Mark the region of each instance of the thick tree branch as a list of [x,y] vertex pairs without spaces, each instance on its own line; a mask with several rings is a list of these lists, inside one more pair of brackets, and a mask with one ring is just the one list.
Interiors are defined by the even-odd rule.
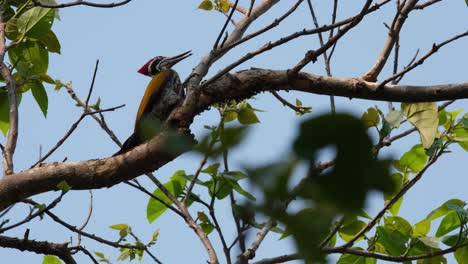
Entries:
[[[378,90],[379,84],[367,82],[357,78],[336,78],[320,76],[307,73],[299,73],[297,77],[293,79],[288,78],[287,70],[274,70],[252,69],[225,76],[207,86],[196,101],[192,102],[195,108],[181,106],[173,112],[169,121],[173,126],[179,128],[179,132],[169,131],[162,132],[157,137],[127,153],[116,157],[75,162],[70,162],[47,164],[17,173],[14,177],[6,177],[0,181],[0,210],[33,195],[57,189],[57,184],[64,180],[74,189],[94,189],[108,187],[134,178],[149,171],[155,170],[172,160],[182,153],[190,149],[191,141],[185,145],[177,144],[181,149],[172,149],[168,146],[175,143],[174,138],[184,138],[187,143],[191,138],[187,129],[195,116],[214,104],[232,99],[245,99],[261,92],[287,90],[294,90],[317,94],[342,96],[352,98],[405,102],[416,102],[437,101],[468,98],[468,83],[427,86],[393,85],[387,85]],[[185,100],[194,100],[192,97]]]
[[37,241],[25,239],[21,239],[4,236],[0,236],[0,247],[11,248],[17,249],[21,251],[28,251],[46,255],[53,255],[58,257],[67,264],[76,264],[70,253],[68,246],[67,248],[68,243],[64,243],[60,244],[43,241]]

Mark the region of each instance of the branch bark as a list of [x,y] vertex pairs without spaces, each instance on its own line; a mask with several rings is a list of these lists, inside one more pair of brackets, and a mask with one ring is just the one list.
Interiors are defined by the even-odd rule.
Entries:
[[27,251],[34,252],[39,254],[52,255],[57,256],[67,264],[76,264],[75,260],[72,257],[67,246],[68,243],[64,243],[60,244],[43,241],[36,241],[32,240],[24,239],[13,238],[5,236],[0,236],[0,247],[10,248],[14,248],[23,251]]
[[3,156],[3,167],[4,175],[10,175],[14,173],[13,157],[16,147],[17,140],[18,136],[18,110],[16,92],[16,83],[10,71],[4,62],[5,56],[7,51],[5,35],[5,31],[6,23],[2,14],[0,21],[0,73],[6,82],[9,106],[9,127],[6,144],[5,144]]
[[[146,143],[123,155],[110,158],[88,160],[84,161],[47,164],[17,173],[12,177],[6,177],[0,181],[0,210],[4,209],[10,205],[36,194],[57,190],[57,184],[64,180],[74,189],[94,189],[108,187],[134,178],[146,172],[156,170],[189,149],[192,143],[188,128],[192,122],[194,117],[215,103],[219,103],[232,99],[238,100],[248,98],[261,92],[287,90],[293,90],[316,94],[343,96],[350,98],[356,98],[387,101],[410,102],[417,102],[438,101],[468,98],[468,83],[425,86],[397,85],[385,85],[377,90],[378,83],[367,82],[359,78],[337,78],[320,76],[307,73],[300,73],[293,79],[288,78],[287,70],[252,69],[232,74],[227,74],[206,87],[196,100],[190,97],[185,100],[192,100],[193,108],[183,105],[174,111],[169,121],[173,127],[177,127],[178,131],[165,131]],[[174,136],[185,138],[187,144],[184,148],[176,150],[167,147],[175,143]]]

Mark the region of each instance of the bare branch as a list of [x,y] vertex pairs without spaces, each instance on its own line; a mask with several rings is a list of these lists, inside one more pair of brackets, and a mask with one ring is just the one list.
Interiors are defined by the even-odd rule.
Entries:
[[408,0],[404,6],[399,10],[398,10],[393,22],[389,30],[387,39],[379,56],[375,64],[368,72],[364,74],[363,79],[369,81],[376,81],[378,76],[382,70],[385,65],[388,58],[389,57],[395,43],[396,39],[399,35],[401,29],[407,18],[409,13],[413,10],[414,6],[417,4],[418,0]]
[[430,0],[426,2],[421,4],[415,5],[414,8],[416,10],[421,10],[427,7],[442,1],[443,0]]
[[58,197],[47,206],[42,209],[38,209],[38,211],[32,214],[31,214],[23,220],[19,222],[6,227],[0,229],[0,233],[3,233],[7,231],[29,222],[38,216],[39,216],[51,209],[55,207],[61,200],[64,194],[63,192],[62,192],[59,197]]
[[[200,89],[202,89],[222,76],[241,64],[250,59],[262,53],[284,44],[295,39],[303,36],[308,35],[316,34],[320,32],[324,32],[353,22],[360,14],[349,18],[338,22],[332,25],[326,25],[321,27],[317,29],[304,30],[296,32],[287,36],[283,37],[278,40],[273,42],[269,42],[265,44],[261,47],[256,50],[250,52],[224,68],[217,73],[201,85],[200,84]],[[366,15],[377,10],[382,6],[389,2],[389,0],[385,0],[375,4],[367,10]],[[319,56],[322,53],[318,53]],[[229,47],[227,45],[225,48]]]
[[372,0],[367,0],[360,12],[351,22],[341,29],[332,37],[318,49],[314,51],[311,50],[307,52],[305,56],[297,65],[292,68],[290,72],[292,75],[296,74],[311,61],[314,62],[316,61],[318,56],[322,54],[331,47],[343,36],[351,29],[358,25],[367,14],[372,3]]
[[[99,118],[94,114],[90,114],[91,116],[100,126],[109,136],[119,147],[123,147],[121,142],[117,137],[114,132],[110,129],[105,121],[103,116],[101,114],[101,118]],[[88,108],[85,108],[86,104],[81,100],[78,98],[76,94],[71,85],[72,84],[66,84],[65,87],[67,91],[70,96],[79,106],[83,108],[85,112],[92,112],[92,109]]]
[[285,106],[289,107],[290,108],[296,112],[302,115],[308,112],[310,112],[310,107],[304,107],[296,106],[290,103],[285,99],[279,95],[276,91],[271,91],[271,94],[279,101]]
[[276,226],[276,221],[270,219],[256,235],[255,239],[252,243],[251,246],[239,255],[236,264],[243,264],[248,263],[248,260],[253,259],[257,250],[264,239],[268,233],[272,228]]
[[[246,13],[247,15],[248,10],[247,10],[244,8],[238,5],[237,5],[235,9],[239,12],[245,15]],[[234,3],[233,3],[230,1],[228,1],[230,8],[234,8]]]
[[99,60],[96,60],[96,62],[93,75],[92,80],[87,97],[85,102],[85,106],[84,109],[87,110],[88,108],[89,102],[94,86],[95,81],[98,68],[99,62]]
[[57,142],[55,146],[50,149],[45,155],[34,164],[30,167],[32,168],[36,166],[44,161],[58,149],[69,137],[75,130],[81,122],[86,116],[104,112],[113,111],[114,111],[125,106],[126,105],[122,105],[118,106],[105,109],[98,110],[91,112],[84,112],[78,119],[78,120],[73,123],[70,128],[62,138]]
[[[54,221],[58,223],[69,230],[73,232],[81,235],[88,238],[96,241],[103,244],[117,248],[143,249],[145,249],[142,247],[122,244],[104,239],[93,234],[90,234],[84,231],[80,230],[77,227],[70,224],[64,221],[54,214],[48,210],[44,212]],[[39,204],[31,200],[24,200],[23,202],[28,204],[37,205]]]
[[11,72],[8,68],[4,62],[5,56],[7,51],[5,33],[6,21],[4,21],[4,15],[0,15],[0,73],[6,82],[6,86],[7,90],[9,106],[9,128],[6,142],[3,153],[3,169],[4,175],[10,175],[14,173],[13,157],[16,147],[17,140],[18,136],[18,114],[18,105],[16,93],[16,83],[13,77]]
[[425,60],[434,54],[441,48],[446,45],[458,39],[468,36],[468,31],[465,32],[457,35],[440,43],[441,44],[436,44],[434,43],[431,49],[423,56],[418,60],[413,63],[398,73],[395,74],[384,80],[380,85],[384,85],[396,79],[417,67],[418,66],[423,64]]
[[127,0],[119,2],[112,3],[106,4],[95,3],[81,0],[79,0],[67,3],[54,5],[45,4],[40,1],[42,0],[32,0],[33,3],[37,6],[48,8],[63,8],[81,5],[99,8],[112,8],[124,5],[132,1],[133,0]]
[[301,259],[300,255],[297,253],[293,253],[295,254],[284,255],[272,258],[269,258],[258,261],[253,263],[254,264],[273,264],[284,263],[290,261]]
[[228,24],[232,17],[236,9],[237,5],[239,1],[240,0],[235,0],[235,1],[234,5],[223,26],[213,46],[213,50],[214,50],[218,49],[219,41],[220,41],[223,34],[226,29]]
[[25,239],[21,239],[4,236],[0,236],[0,247],[11,248],[17,249],[21,251],[27,251],[34,252],[38,254],[53,255],[58,257],[67,264],[76,264],[75,260],[72,257],[67,246],[68,243],[57,244],[46,241],[38,241]]

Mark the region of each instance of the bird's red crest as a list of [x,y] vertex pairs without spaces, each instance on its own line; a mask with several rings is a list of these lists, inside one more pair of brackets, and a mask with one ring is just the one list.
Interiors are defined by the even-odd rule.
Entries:
[[152,63],[154,59],[151,59],[141,67],[138,71],[138,73],[142,73],[141,74],[149,76],[150,75],[149,72],[149,67],[151,63]]

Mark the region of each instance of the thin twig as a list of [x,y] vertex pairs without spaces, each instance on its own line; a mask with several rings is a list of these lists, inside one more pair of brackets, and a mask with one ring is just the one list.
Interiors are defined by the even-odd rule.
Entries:
[[418,0],[409,0],[400,8],[398,8],[392,24],[389,30],[387,38],[384,44],[381,52],[375,63],[369,71],[364,74],[363,78],[364,80],[373,82],[377,80],[378,75],[380,74],[388,59],[395,43],[396,39],[399,35],[402,28],[407,18],[409,13],[412,11]]
[[[54,214],[48,210],[44,212],[47,215],[54,221],[58,223],[74,233],[80,234],[85,237],[89,238],[103,244],[118,248],[140,249],[143,251],[144,247],[130,245],[122,244],[104,239],[93,234],[90,234],[84,231],[80,231],[77,227],[70,224],[64,221]],[[39,204],[29,199],[27,199],[23,201],[25,203],[34,205],[38,205]]]
[[60,192],[62,193],[47,206],[42,209],[40,209],[36,212],[32,214],[31,214],[23,220],[21,221],[6,227],[0,229],[0,233],[3,233],[9,230],[17,227],[31,221],[32,220],[38,216],[39,216],[51,209],[55,207],[60,202],[62,198],[65,193],[64,192]]
[[398,73],[393,75],[386,79],[381,83],[380,82],[379,87],[382,87],[393,80],[400,77],[401,76],[412,70],[418,66],[423,64],[425,60],[431,56],[444,46],[458,39],[468,36],[468,31],[465,32],[460,34],[459,34],[448,39],[438,44],[434,43],[431,49],[423,56],[418,60]]
[[52,149],[34,164],[30,167],[32,168],[36,166],[44,161],[58,149],[68,138],[75,130],[81,122],[86,116],[104,112],[113,111],[114,111],[125,106],[126,105],[119,105],[119,106],[98,110],[91,112],[84,112],[78,119],[78,120],[73,123],[70,128],[62,138],[57,142],[55,146],[51,148]]
[[415,10],[421,10],[436,3],[443,1],[441,0],[432,0],[428,1],[424,3],[416,5],[414,7]]
[[251,0],[250,3],[249,9],[247,15],[249,18],[251,14],[255,3],[255,0]]
[[290,108],[296,112],[301,114],[302,115],[308,112],[310,112],[310,107],[304,107],[296,106],[290,103],[285,99],[279,95],[276,91],[271,91],[271,94],[279,101],[285,106],[289,107]]
[[218,47],[219,41],[220,41],[223,34],[226,29],[228,24],[232,17],[236,9],[237,5],[239,1],[240,0],[236,0],[232,8],[230,13],[225,22],[213,46],[213,50],[216,50]]
[[[316,34],[319,32],[323,32],[331,30],[333,28],[337,28],[343,25],[349,24],[353,22],[360,14],[346,19],[345,19],[336,23],[332,25],[327,25],[323,26],[318,29],[302,30],[281,38],[273,42],[269,42],[265,44],[256,50],[250,52],[240,58],[236,61],[230,64],[223,69],[218,72],[198,87],[202,89],[215,81],[230,71],[243,63],[248,60],[256,56],[265,52],[302,36]],[[391,1],[389,0],[385,0],[375,4],[367,10],[366,15],[377,10],[384,5]],[[230,44],[223,48],[223,49],[229,47]],[[199,78],[201,76],[195,75]]]
[[339,31],[318,49],[314,51],[312,50],[308,51],[303,59],[295,66],[290,70],[290,74],[293,76],[306,66],[308,63],[316,61],[318,56],[320,56],[337,42],[351,29],[358,25],[367,14],[372,3],[372,0],[367,0],[360,12],[352,21]]
[[248,260],[253,259],[257,250],[262,242],[263,240],[271,229],[276,226],[276,221],[272,220],[269,220],[256,235],[256,236],[250,247],[243,252],[239,255],[236,264],[241,264],[248,263]]
[[32,0],[35,5],[38,6],[48,8],[64,8],[68,7],[81,5],[100,8],[112,8],[124,5],[132,1],[133,0],[127,0],[119,2],[106,4],[95,3],[81,0],[79,0],[67,3],[54,5],[46,4],[40,2],[42,1],[38,0]]
[[[99,119],[96,115],[92,114],[91,115],[91,116],[100,126],[109,136],[114,143],[115,143],[120,147],[122,147],[122,144],[115,134],[108,126],[104,119],[103,115],[101,114],[100,113],[101,119]],[[70,96],[79,106],[83,108],[85,112],[88,112],[93,111],[90,108],[86,109],[85,107],[85,103],[81,100],[78,97],[72,87],[71,84],[66,84],[65,87],[67,91]]]
[[159,202],[172,211],[182,217],[184,217],[184,215],[179,211],[171,205],[169,204],[165,201],[158,197],[154,195],[146,189],[140,185],[135,184],[129,181],[127,181],[124,183],[134,188],[139,190],[147,195],[153,199],[157,200]]
[[[89,190],[90,198],[88,213],[86,217],[84,222],[83,223],[78,229],[78,230],[82,231],[87,225],[88,224],[92,214],[93,210],[93,194],[91,190]],[[81,234],[78,233],[77,241],[77,245],[80,246],[81,244]]]
[[99,62],[99,60],[96,60],[96,62],[93,75],[91,84],[89,89],[88,94],[86,98],[84,110],[88,109],[89,102],[94,86],[96,76],[98,68]]

